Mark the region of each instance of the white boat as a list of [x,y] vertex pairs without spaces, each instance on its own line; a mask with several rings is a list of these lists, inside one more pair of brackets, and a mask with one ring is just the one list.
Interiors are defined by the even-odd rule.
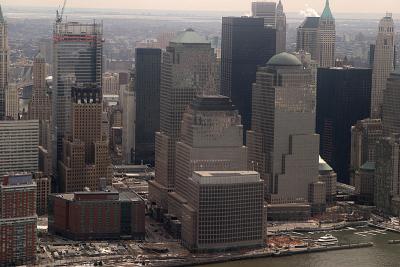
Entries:
[[321,245],[322,246],[330,246],[337,245],[338,243],[338,239],[335,237],[329,234],[326,235],[321,237],[317,240],[317,244]]

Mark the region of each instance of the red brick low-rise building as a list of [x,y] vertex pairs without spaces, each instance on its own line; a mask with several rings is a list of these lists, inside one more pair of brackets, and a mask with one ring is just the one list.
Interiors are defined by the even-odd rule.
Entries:
[[50,196],[49,205],[49,231],[56,234],[75,240],[122,239],[144,239],[145,235],[145,204],[143,199],[134,192],[119,192],[111,190],[112,191],[88,192],[80,192],[68,194],[59,194]]
[[37,225],[36,204],[36,185],[30,174],[7,175],[0,178],[0,262],[0,266],[12,266],[35,263],[36,255],[36,243],[37,239],[36,234]]

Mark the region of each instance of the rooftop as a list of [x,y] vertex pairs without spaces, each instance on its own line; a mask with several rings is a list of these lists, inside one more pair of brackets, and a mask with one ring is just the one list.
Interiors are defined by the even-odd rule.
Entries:
[[178,34],[175,38],[171,40],[171,43],[190,44],[207,44],[211,43],[209,42],[204,38],[201,36],[196,32],[193,29],[189,28],[182,32],[178,33]]
[[313,28],[317,29],[319,26],[319,22],[320,18],[318,17],[306,17],[302,24],[301,23],[300,28]]
[[295,56],[286,52],[283,52],[272,57],[267,63],[267,65],[272,66],[302,66],[302,64],[300,60]]
[[326,162],[322,157],[319,157],[319,171],[324,171],[328,172],[333,171],[332,167],[328,164]]
[[375,163],[370,161],[367,162],[360,167],[361,170],[370,171],[374,171],[375,169]]
[[216,96],[200,96],[196,97],[191,106],[193,110],[212,111],[229,111],[234,110],[236,109],[229,97],[218,95],[214,95]]

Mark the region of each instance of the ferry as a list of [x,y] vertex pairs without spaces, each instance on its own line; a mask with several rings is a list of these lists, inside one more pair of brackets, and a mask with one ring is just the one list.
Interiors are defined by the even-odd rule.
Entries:
[[338,244],[338,239],[335,237],[329,234],[326,235],[321,237],[317,240],[317,244],[321,245],[322,246],[333,246]]

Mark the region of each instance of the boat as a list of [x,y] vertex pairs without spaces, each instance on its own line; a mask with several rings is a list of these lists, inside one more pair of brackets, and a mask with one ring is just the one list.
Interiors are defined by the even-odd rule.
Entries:
[[321,237],[315,242],[319,245],[324,246],[333,246],[338,244],[338,239],[330,234],[327,234],[327,235]]

